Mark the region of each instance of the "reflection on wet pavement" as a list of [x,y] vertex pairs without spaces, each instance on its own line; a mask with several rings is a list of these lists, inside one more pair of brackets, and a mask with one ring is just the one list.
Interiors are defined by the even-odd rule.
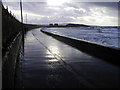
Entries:
[[25,51],[24,60],[22,63],[22,80],[23,84],[22,87],[25,88],[44,88],[48,87],[52,88],[63,87],[74,87],[85,88],[85,87],[89,88],[94,87],[98,88],[107,87],[118,87],[118,80],[119,72],[118,74],[119,68],[101,60],[94,57],[86,54],[70,46],[65,44],[62,42],[58,41],[55,39],[40,32],[40,29],[36,29],[31,31],[30,31],[26,34],[25,41]]

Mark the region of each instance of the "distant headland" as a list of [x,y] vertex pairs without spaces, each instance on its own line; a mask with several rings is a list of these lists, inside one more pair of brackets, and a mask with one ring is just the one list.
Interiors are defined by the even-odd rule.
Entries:
[[79,24],[67,23],[69,24],[57,24],[59,23],[52,24],[52,23],[48,25],[39,25],[42,27],[91,27],[89,25]]

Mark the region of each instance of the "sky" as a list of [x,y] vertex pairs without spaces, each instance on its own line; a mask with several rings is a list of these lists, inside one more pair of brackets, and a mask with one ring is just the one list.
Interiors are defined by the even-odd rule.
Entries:
[[[118,24],[118,5],[117,0],[113,2],[113,0],[107,0],[104,2],[105,0],[104,0],[101,2],[97,2],[94,0],[93,1],[95,2],[88,2],[88,0],[86,0],[83,2],[79,0],[44,0],[39,1],[37,0],[29,0],[29,2],[26,0],[22,0],[23,2],[23,13],[24,23],[35,24],[44,24],[57,23],[59,24],[70,23],[85,24],[90,25],[107,26],[117,26]],[[20,21],[20,6],[18,0],[3,0],[3,3],[6,9],[6,6],[8,6],[8,10],[12,12],[12,15],[14,12],[14,16]]]

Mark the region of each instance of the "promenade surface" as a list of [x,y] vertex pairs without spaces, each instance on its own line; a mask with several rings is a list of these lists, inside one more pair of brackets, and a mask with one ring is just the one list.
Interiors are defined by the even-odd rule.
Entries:
[[[120,68],[102,60],[95,57],[89,55],[66,44],[57,40],[54,38],[45,34],[40,31],[40,28],[39,28],[27,32],[26,36],[25,37],[24,55],[24,59],[21,63],[18,70],[19,70],[17,73],[17,84],[18,84],[22,83],[20,87],[27,88],[60,88],[64,87],[69,88],[78,88],[76,87],[83,88],[114,88],[119,87],[119,72]],[[20,86],[19,85],[16,86],[18,87]]]

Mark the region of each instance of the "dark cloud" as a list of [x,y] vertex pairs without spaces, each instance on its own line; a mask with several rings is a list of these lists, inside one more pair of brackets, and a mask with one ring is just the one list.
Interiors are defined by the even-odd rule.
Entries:
[[117,9],[118,11],[118,2],[92,2],[89,4],[96,6],[102,7],[106,7],[112,9]]

